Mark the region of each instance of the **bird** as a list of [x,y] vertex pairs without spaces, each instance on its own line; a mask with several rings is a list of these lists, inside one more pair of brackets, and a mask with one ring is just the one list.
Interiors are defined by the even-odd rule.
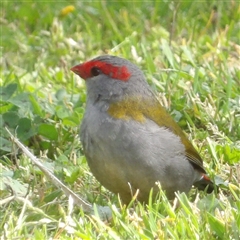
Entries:
[[135,195],[138,201],[147,203],[152,188],[153,197],[159,193],[159,183],[169,199],[174,199],[176,192],[183,192],[187,194],[194,184],[199,189],[211,193],[214,189],[214,184],[206,173],[201,157],[178,124],[161,104],[155,93],[148,83],[141,69],[129,60],[117,56],[103,55],[72,67],[71,71],[86,81],[86,106],[80,129],[80,138],[90,170],[99,182],[107,189],[114,193],[119,195],[121,200],[125,203],[129,203]]

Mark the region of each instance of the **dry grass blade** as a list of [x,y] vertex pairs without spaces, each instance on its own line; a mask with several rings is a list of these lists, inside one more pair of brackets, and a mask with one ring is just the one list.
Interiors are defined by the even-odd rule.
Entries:
[[42,172],[50,179],[55,186],[59,188],[69,197],[71,196],[73,199],[75,204],[82,207],[85,212],[91,212],[92,210],[92,205],[89,203],[85,201],[77,195],[70,189],[65,185],[51,172],[45,167],[43,165],[38,158],[31,153],[17,138],[13,136],[11,132],[10,132],[7,127],[6,130],[9,134],[12,140],[24,153],[35,165],[39,167]]

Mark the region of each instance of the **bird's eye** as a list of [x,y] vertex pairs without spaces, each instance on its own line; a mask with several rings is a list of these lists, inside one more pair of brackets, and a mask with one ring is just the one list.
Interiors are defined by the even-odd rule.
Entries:
[[102,73],[100,69],[96,67],[93,67],[91,70],[92,77],[93,76],[97,76]]

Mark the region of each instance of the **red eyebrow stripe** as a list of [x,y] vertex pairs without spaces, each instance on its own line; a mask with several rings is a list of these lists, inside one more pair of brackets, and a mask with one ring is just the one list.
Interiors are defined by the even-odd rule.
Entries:
[[81,66],[79,70],[80,74],[81,77],[85,79],[91,77],[91,69],[94,67],[98,67],[102,72],[110,77],[114,78],[119,80],[126,81],[130,78],[131,74],[126,66],[115,66],[111,64],[105,62],[97,61],[90,61],[79,65]]

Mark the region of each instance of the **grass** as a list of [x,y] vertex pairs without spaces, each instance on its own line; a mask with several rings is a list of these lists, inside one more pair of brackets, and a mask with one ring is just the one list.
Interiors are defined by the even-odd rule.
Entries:
[[[0,158],[0,197],[0,234],[2,239],[170,239],[240,239],[240,200],[239,196],[240,168],[240,70],[239,66],[240,40],[239,24],[240,6],[238,1],[206,1],[145,1],[141,2],[75,1],[48,2],[42,1],[2,1],[1,6],[1,62]],[[209,174],[221,188],[220,193],[208,195],[202,192],[191,191],[188,197],[184,194],[176,195],[180,203],[179,209],[168,201],[162,192],[156,200],[149,200],[147,207],[135,202],[128,206],[122,206],[118,198],[99,185],[89,170],[78,137],[79,126],[84,112],[86,94],[84,82],[72,74],[69,69],[76,64],[105,53],[124,57],[134,62],[143,69],[149,83],[158,94],[162,103],[184,130],[205,160],[204,164]],[[43,164],[54,171],[55,175],[74,191],[89,201],[112,209],[112,220],[108,222],[82,212],[79,208],[73,207],[71,202],[12,144],[3,126],[8,126],[27,147],[37,156],[43,158]],[[217,10],[213,9],[217,3]]]

